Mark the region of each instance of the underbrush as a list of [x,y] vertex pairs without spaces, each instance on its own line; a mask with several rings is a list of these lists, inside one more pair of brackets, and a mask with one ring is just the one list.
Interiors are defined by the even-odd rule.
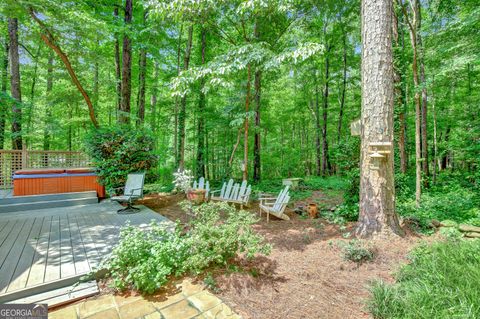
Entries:
[[121,230],[119,242],[108,259],[103,262],[103,267],[108,271],[108,275],[112,280],[113,287],[119,290],[132,288],[144,293],[152,293],[167,283],[171,276],[180,276],[184,274],[199,274],[207,268],[226,266],[232,259],[240,255],[251,260],[256,254],[269,254],[271,247],[264,243],[263,237],[254,232],[252,226],[257,220],[255,216],[245,211],[238,211],[224,203],[210,203],[194,207],[186,207],[186,211],[193,217],[185,229],[177,225],[174,231],[169,231],[164,226],[153,223],[148,229],[126,226]]
[[443,242],[437,242],[430,245],[425,244],[418,247],[410,254],[411,263],[403,267],[396,276],[396,284],[388,284],[381,281],[375,282],[371,288],[371,297],[368,307],[374,318],[382,319],[397,318],[426,318],[457,318],[468,319],[480,318],[480,267],[480,240],[455,240],[451,239]]
[[[298,189],[291,189],[289,192],[291,196],[291,201],[303,200],[312,196],[313,191],[323,190],[324,191],[328,190],[334,193],[341,192],[349,185],[345,178],[337,176],[320,177],[318,176],[306,176],[300,183]],[[282,183],[282,179],[272,179],[268,180],[265,180],[253,185],[253,191],[257,194],[261,192],[264,193],[268,193],[277,194],[285,187]]]

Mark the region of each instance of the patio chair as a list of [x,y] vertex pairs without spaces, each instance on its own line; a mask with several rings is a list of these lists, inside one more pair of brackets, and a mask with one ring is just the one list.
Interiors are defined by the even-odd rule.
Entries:
[[270,214],[271,214],[281,219],[288,220],[290,219],[289,216],[284,213],[286,207],[290,199],[289,190],[289,186],[287,186],[279,193],[278,197],[259,197],[260,204],[259,207],[260,211],[259,212],[261,217],[263,211],[267,216],[267,222],[269,222],[269,218]]
[[143,189],[144,185],[145,173],[142,173],[132,173],[128,175],[124,190],[124,194],[120,196],[115,196],[111,197],[111,200],[121,203],[126,203],[127,205],[126,207],[121,209],[116,212],[119,213],[132,213],[141,209],[133,206],[134,201],[143,197]]
[[198,184],[196,180],[195,180],[192,187],[194,189],[198,189],[205,190],[205,198],[207,199],[209,195],[210,189],[209,180],[205,181],[205,179],[204,177],[200,177],[198,181]]
[[[251,192],[251,185],[249,185],[245,179],[240,186],[239,182],[234,184],[233,178],[227,182],[229,183],[225,182],[220,190],[215,190],[210,192],[211,196],[210,200],[217,201],[224,201],[230,203],[239,204],[243,209],[243,206],[248,206],[249,199]],[[214,196],[217,192],[220,195]]]

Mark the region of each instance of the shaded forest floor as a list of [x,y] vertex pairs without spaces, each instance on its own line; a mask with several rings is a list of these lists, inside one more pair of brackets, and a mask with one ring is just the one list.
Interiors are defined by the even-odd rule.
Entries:
[[[369,296],[368,287],[370,281],[380,279],[389,282],[393,280],[392,275],[406,260],[406,254],[422,239],[413,236],[389,241],[376,241],[370,243],[378,252],[374,261],[360,265],[343,259],[341,246],[346,233],[352,231],[353,224],[342,226],[328,223],[325,219],[307,219],[289,210],[290,221],[279,220],[274,217],[267,223],[264,216],[254,227],[272,246],[272,253],[266,257],[259,257],[250,262],[241,259],[227,269],[212,270],[209,275],[210,289],[237,312],[245,318],[370,318],[364,303]],[[143,200],[144,204],[172,220],[186,221],[187,217],[178,204],[182,197],[171,195],[148,196]],[[295,203],[295,207],[310,202],[321,202],[326,207],[331,207],[341,203],[342,195],[315,191],[310,198]],[[253,212],[258,212],[256,202],[249,210]]]

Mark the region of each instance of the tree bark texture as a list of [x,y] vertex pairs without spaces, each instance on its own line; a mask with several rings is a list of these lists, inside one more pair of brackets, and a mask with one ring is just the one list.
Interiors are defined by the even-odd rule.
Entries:
[[362,101],[361,120],[362,124],[361,135],[360,207],[359,219],[355,234],[360,237],[367,237],[382,234],[403,234],[395,211],[394,162],[393,146],[387,148],[391,152],[380,161],[379,170],[371,170],[370,143],[381,142],[388,142],[393,145],[393,116],[394,94],[391,28],[392,24],[392,0],[362,0],[362,23]]
[[138,85],[137,108],[138,111],[137,116],[137,126],[143,125],[145,117],[145,85],[146,81],[145,80],[147,64],[146,49],[141,47],[139,58],[139,74]]
[[[261,88],[262,72],[259,68],[255,73],[254,78],[254,89],[255,117],[254,146],[253,154],[254,158],[253,169],[253,180],[259,182],[261,179],[261,130],[260,126],[261,122]],[[254,34],[256,40],[260,42],[260,28],[258,20],[255,21]]]
[[131,99],[131,79],[132,45],[131,41],[128,34],[128,29],[131,24],[133,11],[133,0],[126,0],[125,6],[125,10],[124,21],[127,31],[124,35],[123,42],[122,71],[121,99],[121,108],[119,116],[119,122],[121,123],[128,124],[130,121]]
[[159,66],[158,61],[155,60],[154,65],[154,71],[151,96],[150,102],[151,112],[151,128],[154,133],[156,132],[157,126],[157,98],[158,90],[159,70]]
[[11,88],[11,97],[16,100],[12,105],[12,147],[14,150],[18,150],[22,149],[22,131],[21,126],[22,118],[21,101],[22,103],[21,94],[21,85],[19,64],[18,37],[18,18],[8,18],[8,30],[10,42],[9,45],[10,60]]

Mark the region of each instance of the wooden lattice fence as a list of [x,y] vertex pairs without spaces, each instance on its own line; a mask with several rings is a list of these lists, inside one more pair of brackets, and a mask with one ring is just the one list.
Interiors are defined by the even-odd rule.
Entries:
[[91,162],[89,158],[86,154],[81,152],[61,151],[49,151],[27,150],[0,150],[0,189],[12,188],[13,182],[12,176],[16,170],[30,168],[44,168],[55,167],[70,168],[91,166]]

